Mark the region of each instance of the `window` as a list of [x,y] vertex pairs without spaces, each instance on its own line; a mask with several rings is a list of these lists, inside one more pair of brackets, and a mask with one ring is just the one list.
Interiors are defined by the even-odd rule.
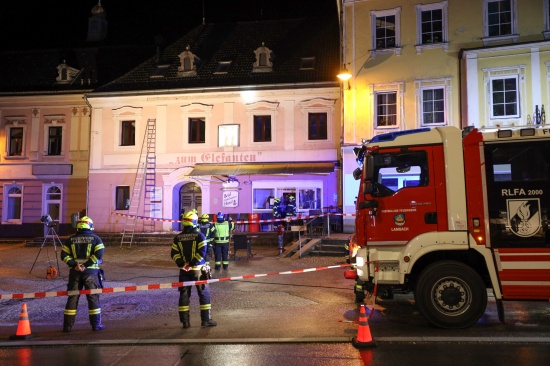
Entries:
[[254,51],[255,55],[255,61],[253,65],[253,72],[271,72],[273,64],[272,61],[272,52],[269,48],[265,47],[264,43],[262,41],[262,46],[258,48]]
[[441,1],[443,2],[423,5],[416,5],[417,35],[416,45],[417,53],[419,53],[424,49],[439,47],[444,49],[445,51],[448,49],[447,38],[447,5],[448,7],[447,1]]
[[121,124],[121,141],[120,145],[123,146],[135,146],[135,121],[122,121]]
[[232,61],[219,61],[215,71],[214,70],[214,74],[225,74],[229,71]]
[[180,64],[178,67],[178,76],[182,77],[183,76],[197,76],[196,68],[196,64],[199,60],[197,56],[189,50],[191,47],[187,46],[185,51],[179,54]]
[[300,66],[299,70],[313,70],[315,66],[315,57],[302,57],[301,59]]
[[275,146],[276,137],[277,117],[279,102],[265,101],[266,100],[257,102],[245,104],[248,123],[253,132],[250,137],[249,144],[254,145],[271,146]]
[[254,142],[267,142],[271,141],[271,115],[256,115],[253,117],[254,131]]
[[375,97],[376,105],[376,128],[395,127],[397,126],[397,92],[384,92],[382,93],[377,93]]
[[115,189],[115,200],[116,198],[115,209],[118,210],[128,210],[130,205],[130,187],[128,186],[117,186]]
[[61,217],[62,207],[62,184],[50,183],[48,184],[44,184],[43,189],[44,195],[43,208],[42,215],[49,215],[55,221],[59,222]]
[[334,106],[335,100],[322,98],[313,98],[315,99],[305,100],[298,103],[301,108],[301,112],[304,116],[303,125],[307,127],[306,134],[303,138],[309,143],[332,142],[334,137],[332,132],[334,124],[333,120],[334,112]]
[[239,125],[235,124],[227,125],[220,125],[218,132],[218,147],[239,147]]
[[273,188],[264,188],[258,189],[253,190],[253,209],[270,209],[272,208],[275,191]]
[[492,78],[490,84],[491,108],[491,117],[494,118],[519,117],[518,79],[516,75],[503,78]]
[[400,36],[400,17],[401,7],[382,11],[371,11],[372,55],[370,56],[374,57],[376,53],[383,52],[389,52],[396,53],[396,55],[400,55],[401,51]]
[[289,186],[289,181],[253,181],[252,186],[253,208],[254,212],[259,212],[272,213],[273,198],[279,198],[281,201],[281,205],[285,204],[290,195],[295,196],[297,212],[303,214],[309,214],[309,210],[316,209],[322,209],[323,205],[322,199],[323,195],[322,181],[304,180],[299,180],[293,181]]
[[484,37],[483,39],[485,46],[492,41],[511,40],[515,42],[518,38],[517,31],[517,0],[484,0]]
[[2,220],[3,222],[20,224],[22,223],[23,191],[23,186],[19,184],[5,184],[4,187],[4,194],[3,203],[4,201]]
[[8,156],[23,156],[23,149],[24,127],[9,127]]
[[47,155],[61,155],[62,151],[62,133],[63,127],[59,126],[48,127],[48,146]]
[[205,118],[188,118],[189,127],[188,125],[189,129],[188,141],[190,144],[197,143],[205,143]]
[[443,88],[438,88],[436,89],[426,89],[422,91],[422,124],[424,125],[439,124],[443,124],[445,121],[444,114],[444,93]]
[[308,118],[308,140],[327,140],[327,113],[309,113]]
[[418,151],[402,152],[400,151],[395,153],[374,154],[374,168],[373,182],[375,182],[375,191],[373,191],[373,196],[390,196],[401,189],[409,187],[425,186],[429,184],[428,179],[428,170],[427,155],[425,151]]
[[446,125],[448,122],[448,112],[450,109],[448,103],[451,103],[451,78],[444,79],[415,81],[416,90],[418,115],[417,116],[417,127],[426,127],[442,125]]

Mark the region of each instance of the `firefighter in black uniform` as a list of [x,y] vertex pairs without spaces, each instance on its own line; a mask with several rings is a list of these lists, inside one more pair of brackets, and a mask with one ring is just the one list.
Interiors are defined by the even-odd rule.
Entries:
[[201,215],[200,219],[199,228],[201,232],[205,235],[208,246],[207,247],[207,252],[205,258],[205,262],[208,263],[210,259],[213,255],[213,249],[212,245],[213,237],[213,224],[209,220],[209,215],[205,213],[205,214]]
[[[101,287],[99,275],[100,271],[99,264],[103,262],[104,249],[104,245],[100,237],[92,233],[93,227],[93,221],[88,217],[84,216],[77,223],[77,233],[66,240],[61,252],[60,257],[70,268],[67,291],[74,291],[86,289],[96,289]],[[101,321],[101,310],[99,298],[99,294],[87,294],[89,320],[93,331],[99,331],[105,329]],[[80,295],[70,295],[67,300],[64,315],[63,332],[70,332],[75,320]]]
[[[180,269],[179,274],[179,282],[204,280],[209,278],[209,268],[204,259],[207,249],[206,237],[201,233],[198,227],[198,217],[195,212],[191,211],[185,214],[182,221],[184,228],[182,232],[175,237],[173,243],[171,251],[171,257]],[[211,301],[209,287],[208,283],[200,285],[195,285],[199,296],[201,319],[201,326],[206,327],[215,326],[218,324],[211,319]],[[190,301],[192,286],[184,286],[179,288],[180,293],[178,310],[180,321],[185,329],[190,327]]]

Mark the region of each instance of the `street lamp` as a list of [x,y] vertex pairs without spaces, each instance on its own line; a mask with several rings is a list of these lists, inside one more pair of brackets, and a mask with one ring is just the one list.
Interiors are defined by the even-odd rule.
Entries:
[[340,80],[344,81],[349,80],[352,76],[352,75],[349,70],[345,67],[341,71],[337,76]]

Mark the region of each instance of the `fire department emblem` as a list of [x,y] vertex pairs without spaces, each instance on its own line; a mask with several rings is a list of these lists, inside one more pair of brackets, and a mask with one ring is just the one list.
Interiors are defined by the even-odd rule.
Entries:
[[394,216],[394,223],[398,226],[403,226],[405,223],[405,215],[403,214],[399,214]]
[[529,237],[538,232],[541,226],[540,207],[540,202],[538,198],[536,199],[513,199],[507,200],[508,214],[508,224],[512,232],[517,235],[523,237]]

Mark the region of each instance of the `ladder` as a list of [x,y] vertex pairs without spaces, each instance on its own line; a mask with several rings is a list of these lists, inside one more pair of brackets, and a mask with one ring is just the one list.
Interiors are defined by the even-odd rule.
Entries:
[[[124,229],[122,234],[121,247],[125,244],[132,245],[138,219],[138,215],[143,197],[143,212],[144,218],[152,218],[155,197],[156,177],[156,119],[148,119],[145,132],[140,156],[136,172],[134,183],[130,197],[130,203]],[[143,231],[154,231],[155,224],[154,220],[144,220],[143,227]]]

